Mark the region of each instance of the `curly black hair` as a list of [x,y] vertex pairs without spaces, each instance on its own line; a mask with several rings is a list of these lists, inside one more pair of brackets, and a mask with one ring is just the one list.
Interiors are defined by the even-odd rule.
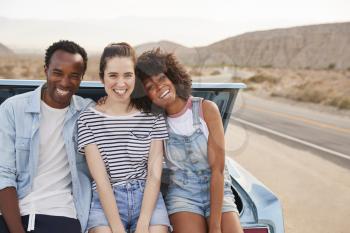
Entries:
[[73,54],[77,54],[77,53],[81,55],[83,59],[84,69],[84,74],[87,68],[87,60],[88,62],[87,54],[84,48],[83,48],[75,42],[67,40],[61,40],[59,41],[54,43],[46,49],[45,58],[45,66],[48,67],[50,63],[51,58],[55,51],[60,50]]
[[151,77],[159,74],[164,73],[174,85],[176,88],[176,94],[182,99],[186,100],[190,97],[191,93],[191,89],[192,81],[190,76],[185,69],[183,65],[179,63],[173,53],[166,53],[161,51],[159,47],[150,51],[147,51],[140,55],[141,56],[137,59],[136,68],[136,74],[143,82]]

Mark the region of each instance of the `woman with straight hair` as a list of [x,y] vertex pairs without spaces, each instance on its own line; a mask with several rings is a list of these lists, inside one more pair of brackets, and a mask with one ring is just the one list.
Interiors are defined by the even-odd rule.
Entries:
[[168,138],[165,121],[162,115],[149,113],[144,111],[144,96],[142,83],[135,76],[135,65],[136,59],[134,50],[128,43],[114,43],[108,45],[104,50],[100,60],[100,78],[108,95],[103,103],[88,109],[80,115],[78,122],[78,148],[86,157],[89,169],[93,179],[93,194],[88,224],[89,233],[122,233],[129,232],[166,233],[169,225],[169,221],[164,201],[160,191],[160,181],[162,169],[163,153],[163,140]]

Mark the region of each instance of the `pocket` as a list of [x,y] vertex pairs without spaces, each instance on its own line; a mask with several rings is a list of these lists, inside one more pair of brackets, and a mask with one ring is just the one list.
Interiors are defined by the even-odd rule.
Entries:
[[175,162],[182,162],[186,160],[187,159],[187,155],[183,144],[167,143],[166,148],[166,155],[168,160]]
[[30,144],[30,138],[17,137],[15,142],[16,158],[16,168],[18,172],[22,172],[30,170],[29,169],[29,164]]
[[130,131],[131,135],[132,138],[138,140],[146,140],[150,138],[150,132],[144,132],[134,131]]
[[231,187],[232,184],[230,183],[232,182],[226,181],[224,183],[224,193],[227,194],[233,194]]

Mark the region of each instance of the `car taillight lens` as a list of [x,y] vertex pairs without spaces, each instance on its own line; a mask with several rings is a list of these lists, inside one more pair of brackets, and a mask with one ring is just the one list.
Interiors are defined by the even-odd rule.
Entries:
[[260,227],[258,228],[249,228],[243,229],[244,231],[244,233],[267,233],[269,232],[268,228]]

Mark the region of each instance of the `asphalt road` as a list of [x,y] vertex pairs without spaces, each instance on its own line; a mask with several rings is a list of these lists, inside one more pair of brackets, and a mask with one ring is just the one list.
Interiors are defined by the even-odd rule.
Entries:
[[350,228],[350,221],[348,220],[350,211],[350,174],[349,169],[320,156],[318,151],[309,151],[304,148],[299,148],[280,141],[265,134],[258,133],[250,128],[244,126],[231,121],[225,134],[227,155],[235,160],[273,191],[281,202],[284,216],[285,233],[348,233]]
[[350,117],[343,117],[308,109],[299,106],[263,99],[247,94],[239,94],[232,116],[234,121],[238,122],[243,125],[254,128],[259,131],[269,134],[286,141],[291,141],[297,145],[315,150],[319,150],[329,155],[329,158],[337,158],[342,161],[350,162]]

